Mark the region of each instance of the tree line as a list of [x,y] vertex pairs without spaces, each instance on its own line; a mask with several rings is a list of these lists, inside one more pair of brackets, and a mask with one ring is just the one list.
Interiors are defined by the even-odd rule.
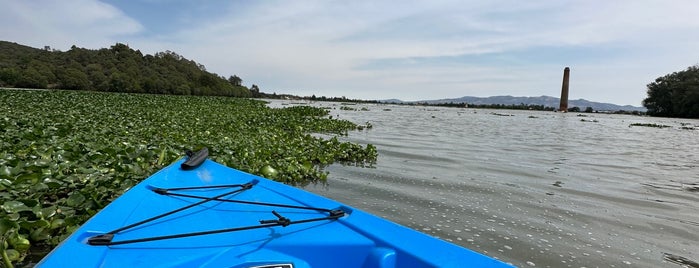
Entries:
[[94,50],[72,46],[70,50],[64,52],[48,48],[39,49],[0,40],[0,86],[6,87],[50,89],[87,90],[118,92],[164,94],[187,95],[208,95],[242,97],[252,97],[250,90],[242,85],[242,79],[234,74],[227,79],[216,74],[207,72],[205,67],[174,52],[168,51],[145,55],[119,42],[109,48]]
[[643,105],[648,109],[647,114],[654,116],[692,118],[699,118],[699,65],[689,67],[685,70],[668,74],[659,78],[647,85],[647,91],[648,97],[643,101]]

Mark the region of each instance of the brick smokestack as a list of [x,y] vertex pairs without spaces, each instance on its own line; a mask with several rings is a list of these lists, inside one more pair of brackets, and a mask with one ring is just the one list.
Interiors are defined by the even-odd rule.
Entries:
[[561,95],[560,102],[560,106],[559,111],[563,112],[567,112],[568,110],[568,105],[569,85],[570,67],[565,67],[564,72],[563,78]]

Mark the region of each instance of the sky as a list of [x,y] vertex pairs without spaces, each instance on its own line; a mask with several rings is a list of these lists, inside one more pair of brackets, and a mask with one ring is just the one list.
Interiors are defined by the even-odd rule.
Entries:
[[238,75],[246,86],[255,84],[268,93],[373,99],[429,100],[470,96],[560,96],[563,69],[570,66],[570,98],[638,106],[646,96],[646,85],[661,76],[699,64],[699,1],[693,0],[523,0],[335,1],[274,0],[250,1],[212,0],[103,0],[0,0],[0,39],[39,48],[47,46],[65,51],[74,46],[91,49],[107,48],[118,42],[147,54],[170,50],[206,66],[207,70],[225,77]]

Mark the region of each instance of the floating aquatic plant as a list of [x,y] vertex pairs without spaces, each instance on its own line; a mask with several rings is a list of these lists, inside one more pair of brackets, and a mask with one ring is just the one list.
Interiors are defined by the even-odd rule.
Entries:
[[[0,90],[0,176],[0,252],[6,266],[22,261],[28,253],[45,251],[56,245],[99,210],[138,182],[181,157],[185,150],[209,147],[213,159],[228,166],[290,184],[306,184],[325,180],[327,174],[322,167],[335,162],[341,162],[359,165],[371,165],[377,156],[376,148],[342,141],[336,137],[358,128],[357,124],[344,120],[330,120],[326,109],[303,106],[296,106],[278,109],[268,108],[263,101],[218,97],[168,96],[66,91],[34,91]],[[332,137],[323,139],[310,133],[329,133]]]
[[664,128],[669,128],[672,126],[658,124],[652,123],[633,123],[629,125],[629,127],[636,126],[647,127]]

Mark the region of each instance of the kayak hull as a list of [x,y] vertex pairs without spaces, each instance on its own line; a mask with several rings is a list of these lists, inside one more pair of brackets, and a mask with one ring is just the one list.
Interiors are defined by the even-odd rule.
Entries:
[[[39,263],[39,267],[292,267],[509,267],[512,266],[484,255],[432,237],[326,198],[305,191],[233,169],[209,160],[193,170],[184,170],[179,167],[184,160],[180,160],[154,174],[128,191],[98,213],[58,246]],[[90,238],[112,232],[121,228],[186,206],[193,207],[115,233],[112,242],[250,227],[252,229],[121,244],[90,245]],[[227,185],[250,184],[252,188],[225,195],[231,188],[214,188],[187,190],[187,194],[205,197],[226,196],[205,202],[198,198],[158,194],[154,189]],[[225,202],[222,199],[270,203],[342,211],[342,215],[337,218],[322,219],[328,216],[328,211]],[[314,219],[321,219],[295,224],[274,226],[259,223],[266,220],[277,221],[278,215],[293,222]]]

